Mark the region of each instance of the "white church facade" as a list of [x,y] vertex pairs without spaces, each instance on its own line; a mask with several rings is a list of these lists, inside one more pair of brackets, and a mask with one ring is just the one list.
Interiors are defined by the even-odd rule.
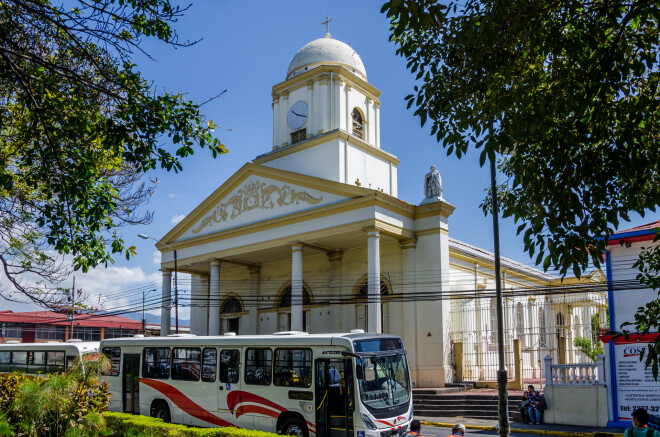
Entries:
[[[439,387],[456,379],[453,343],[462,343],[464,378],[489,379],[489,362],[497,362],[491,334],[495,328],[491,307],[494,290],[493,254],[450,237],[449,226],[454,207],[443,197],[438,173],[433,169],[424,179],[425,199],[417,206],[398,199],[397,158],[380,147],[380,91],[369,83],[361,58],[351,47],[327,35],[304,46],[291,61],[285,80],[273,87],[273,148],[242,167],[161,239],[162,264],[163,280],[162,336],[168,334],[175,248],[177,255],[177,270],[191,274],[191,334],[216,335],[231,331],[241,334],[269,334],[280,331],[345,332],[355,329],[401,335],[408,353],[413,381],[418,386]],[[513,261],[503,259],[504,289],[510,291],[505,303],[507,339],[524,339],[527,372],[531,378],[540,375],[542,356],[567,347],[575,336],[591,336],[591,315],[606,312],[606,302],[590,289],[572,294],[573,304],[550,290],[561,285],[557,278]],[[604,279],[595,273],[579,283],[597,283]],[[588,327],[568,335],[574,321]]]

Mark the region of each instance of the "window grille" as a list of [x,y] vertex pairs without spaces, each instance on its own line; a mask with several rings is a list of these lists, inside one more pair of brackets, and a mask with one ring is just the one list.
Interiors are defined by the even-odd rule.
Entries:
[[305,128],[298,130],[291,133],[291,144],[295,144],[304,141],[306,138],[306,128]]
[[227,314],[243,312],[243,307],[241,302],[239,298],[235,296],[228,296],[223,302],[221,309],[221,314]]
[[352,112],[352,119],[353,135],[363,140],[363,122],[362,115],[358,109],[354,108]]

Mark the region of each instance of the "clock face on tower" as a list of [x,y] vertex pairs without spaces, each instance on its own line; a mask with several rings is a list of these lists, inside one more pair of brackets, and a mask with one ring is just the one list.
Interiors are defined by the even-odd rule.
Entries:
[[302,127],[305,123],[308,115],[308,106],[306,102],[302,101],[298,101],[294,103],[288,113],[288,126],[292,129],[298,129]]

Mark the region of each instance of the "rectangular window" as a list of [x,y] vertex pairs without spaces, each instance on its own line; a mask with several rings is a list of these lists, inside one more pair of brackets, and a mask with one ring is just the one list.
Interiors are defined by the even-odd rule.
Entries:
[[46,370],[46,352],[42,351],[28,351],[28,365],[27,372],[32,373],[44,373]]
[[47,325],[38,325],[36,329],[35,335],[37,339],[56,340],[63,340],[65,336],[64,330],[65,328],[61,326]]
[[142,376],[145,377],[159,379],[169,379],[170,375],[170,348],[145,348],[143,352],[143,357]]
[[291,133],[291,144],[295,144],[304,141],[306,138],[306,129],[304,128],[299,130],[298,130]]
[[0,354],[0,372],[7,372],[11,371],[11,352],[9,351],[1,351]]
[[173,380],[199,381],[200,377],[201,361],[201,352],[199,348],[174,348],[172,352],[172,374],[171,376]]
[[28,351],[13,351],[12,354],[12,362],[11,371],[18,371],[27,372],[27,361]]
[[22,339],[22,334],[23,328],[22,324],[12,323],[6,323],[2,325],[2,337],[9,338],[17,338]]
[[215,382],[216,377],[217,359],[217,350],[214,348],[204,348],[202,356],[202,381],[207,382]]
[[238,350],[222,350],[220,356],[220,373],[219,378],[221,383],[237,383],[239,379],[239,368],[240,354]]
[[259,385],[271,385],[272,369],[272,350],[268,348],[250,348],[246,350],[245,381],[246,384]]
[[274,384],[278,386],[301,387],[311,387],[312,359],[312,353],[310,349],[275,349],[274,377]]
[[107,374],[109,376],[118,376],[120,372],[121,353],[121,349],[118,347],[106,347],[102,349],[103,354],[107,356],[111,363],[111,367]]
[[100,328],[76,327],[74,329],[74,333],[73,338],[78,339],[85,341],[100,341]]
[[46,354],[46,372],[49,373],[64,372],[65,368],[65,351],[48,351]]

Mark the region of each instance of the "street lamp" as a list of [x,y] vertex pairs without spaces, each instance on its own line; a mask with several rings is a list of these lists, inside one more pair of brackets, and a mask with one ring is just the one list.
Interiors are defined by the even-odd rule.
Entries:
[[494,256],[495,272],[496,294],[497,325],[498,331],[498,352],[499,368],[497,372],[498,392],[498,411],[499,433],[501,437],[509,437],[509,427],[508,414],[507,371],[505,367],[504,350],[503,317],[502,292],[501,286],[500,269],[501,260],[500,251],[498,214],[498,201],[497,196],[495,159],[494,156],[490,159],[491,193],[493,221]]
[[[173,251],[174,257],[174,280],[175,296],[174,300],[175,310],[175,333],[177,334],[179,333],[178,312],[178,288],[177,265],[177,250],[173,248],[167,244],[155,238],[148,236],[145,234],[138,234],[139,237],[143,239],[150,239],[155,241],[159,243]],[[163,327],[161,327],[162,332]]]

